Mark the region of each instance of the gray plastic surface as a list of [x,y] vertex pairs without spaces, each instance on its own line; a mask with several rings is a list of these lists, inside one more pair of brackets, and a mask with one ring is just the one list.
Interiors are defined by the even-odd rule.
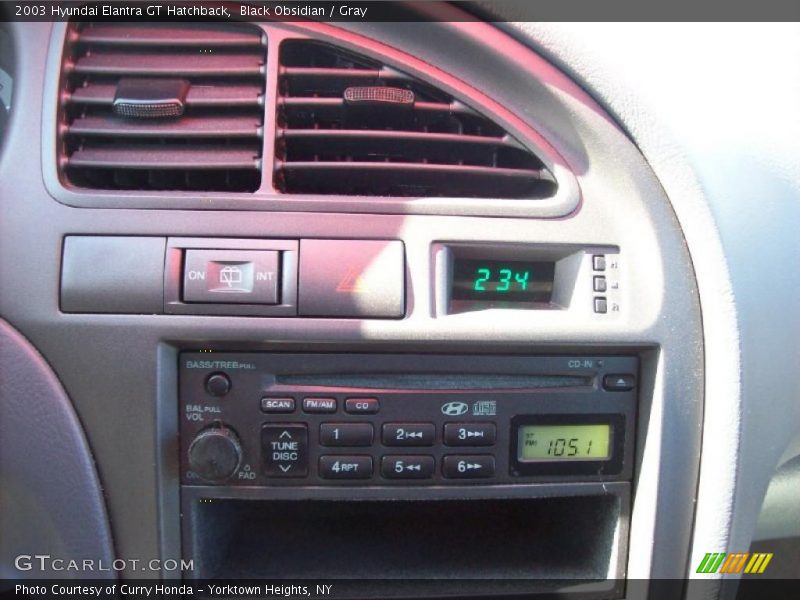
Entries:
[[61,280],[61,309],[65,312],[110,313],[159,313],[163,311],[163,275],[166,240],[162,237],[116,237],[94,236],[67,236],[64,241]]
[[[75,412],[58,380],[41,355],[14,329],[4,320],[0,322],[0,578],[35,578],[48,577],[105,579],[114,577],[114,571],[109,569],[114,558],[111,535],[102,492],[89,446]],[[101,561],[108,570],[81,571],[60,569],[48,560],[41,562],[32,555],[49,555],[53,559],[73,559]]]
[[[800,284],[798,224],[800,220],[800,167],[796,145],[800,130],[796,107],[800,104],[800,27],[797,23],[749,24],[572,24],[516,23],[504,26],[518,38],[553,59],[594,94],[623,125],[646,157],[668,194],[686,238],[698,280],[706,348],[704,441],[691,558],[686,570],[691,574],[706,552],[740,552],[748,549],[766,490],[780,457],[800,430],[800,312],[796,306]],[[656,528],[653,563],[665,565],[659,556],[677,542],[668,532]],[[640,531],[634,518],[632,548],[652,539],[651,531],[639,541],[635,537]],[[646,554],[632,554],[634,573],[649,559]],[[737,578],[727,579],[722,594],[733,594]],[[748,84],[742,87],[741,73],[748,73]]]

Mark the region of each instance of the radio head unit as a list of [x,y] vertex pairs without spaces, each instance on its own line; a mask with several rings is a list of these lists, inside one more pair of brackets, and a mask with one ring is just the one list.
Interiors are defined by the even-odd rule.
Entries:
[[553,481],[622,481],[631,479],[636,409],[637,358],[620,356],[598,357],[483,357],[358,354],[233,354],[183,353],[181,357],[181,437],[182,483],[189,485],[258,486],[434,486],[501,485]]
[[456,355],[186,352],[180,355],[180,434],[183,553],[197,566],[186,578],[331,578],[363,595],[377,572],[391,579],[388,595],[429,598],[442,581],[469,578],[469,586],[457,595],[490,597],[500,590],[530,593],[567,589],[578,578],[587,597],[616,598],[622,594],[633,469],[639,362],[635,356],[466,356]]

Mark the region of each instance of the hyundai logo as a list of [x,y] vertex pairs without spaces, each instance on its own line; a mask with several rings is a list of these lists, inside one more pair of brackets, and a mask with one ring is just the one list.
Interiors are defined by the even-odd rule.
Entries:
[[441,407],[441,411],[444,415],[453,416],[457,416],[465,414],[468,410],[468,406],[466,403],[454,401],[446,403]]

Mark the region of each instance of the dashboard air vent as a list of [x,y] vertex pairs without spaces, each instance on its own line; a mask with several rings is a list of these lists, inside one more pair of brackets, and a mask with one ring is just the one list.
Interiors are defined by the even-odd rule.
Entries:
[[555,194],[555,180],[540,160],[497,124],[451,96],[422,81],[373,60],[314,40],[288,40],[281,44],[276,150],[275,185],[282,192],[350,195],[515,198],[544,198]]
[[62,175],[75,187],[117,190],[211,190],[253,193],[261,184],[266,50],[266,41],[260,28],[244,24],[137,24],[99,23],[71,25],[63,60],[61,116],[59,135],[60,168]]

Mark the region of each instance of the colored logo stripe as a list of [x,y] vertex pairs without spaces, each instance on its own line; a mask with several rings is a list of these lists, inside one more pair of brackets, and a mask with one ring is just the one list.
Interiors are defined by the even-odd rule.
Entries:
[[752,554],[748,553],[706,553],[700,564],[695,572],[704,574],[723,573],[733,574],[740,573],[744,567],[744,573],[751,574],[760,574],[764,572],[767,566],[773,557],[773,553],[756,553]]
[[749,555],[749,553],[734,553],[728,555],[720,570],[720,573],[739,573],[743,567],[745,562]]
[[773,553],[754,553],[747,565],[744,572],[747,573],[759,574],[763,573],[773,556]]
[[716,573],[725,557],[727,553],[707,553],[704,557],[697,569],[696,573]]

